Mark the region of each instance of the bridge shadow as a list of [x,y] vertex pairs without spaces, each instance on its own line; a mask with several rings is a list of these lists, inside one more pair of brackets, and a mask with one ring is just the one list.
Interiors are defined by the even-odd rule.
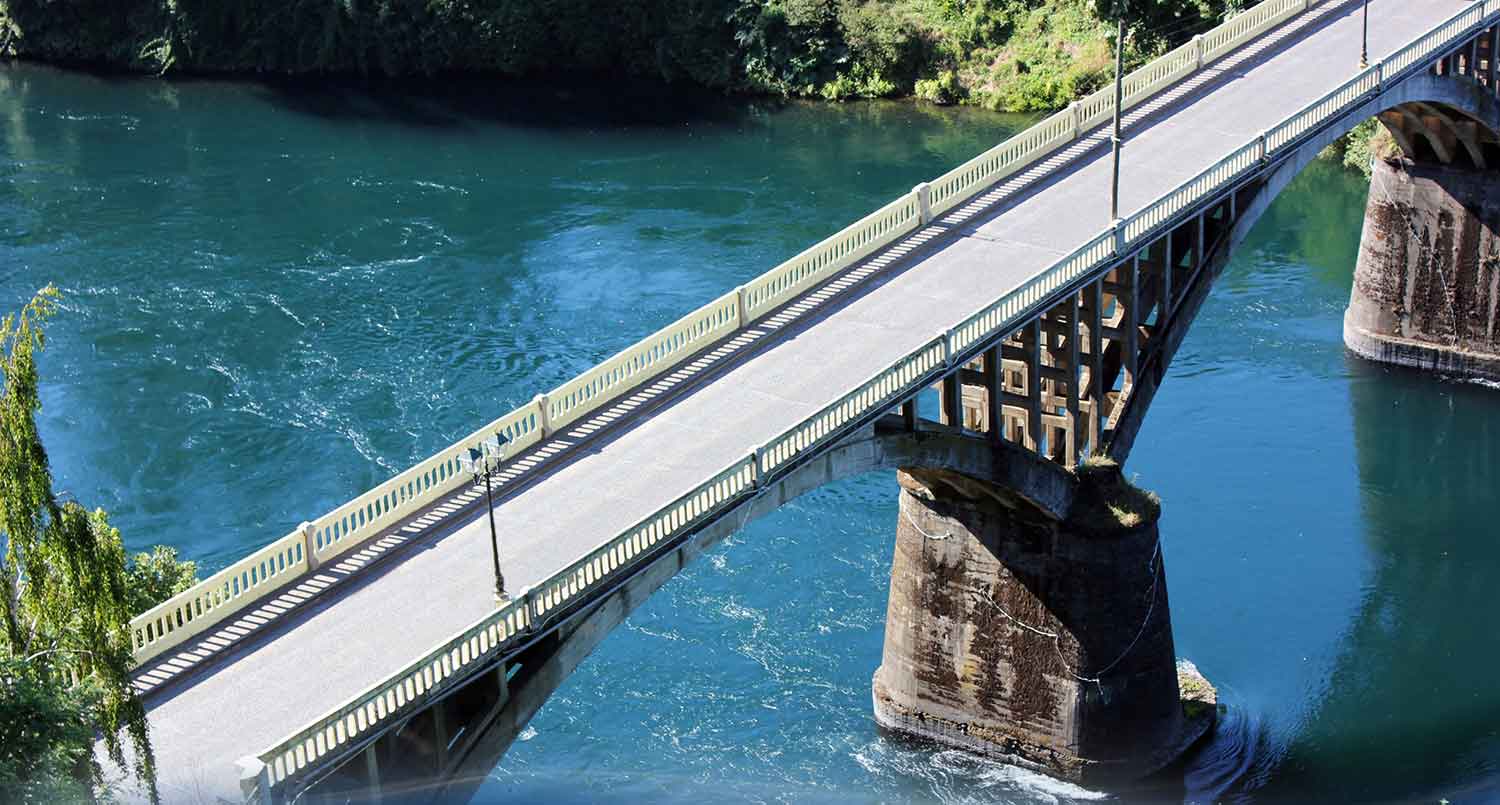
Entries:
[[[498,475],[495,493],[497,509],[529,487],[581,459],[599,453],[630,432],[664,414],[698,390],[757,357],[787,345],[833,315],[917,267],[927,257],[972,231],[974,227],[1003,215],[1025,197],[1040,192],[1100,159],[1108,142],[1107,127],[1099,127],[1082,140],[1017,174],[789,303],[752,326],[701,351],[646,385],[594,412],[509,462]],[[485,513],[483,488],[471,484],[424,509],[266,601],[251,605],[208,633],[144,667],[134,681],[151,708],[189,689],[226,663],[264,649],[343,597],[379,581],[413,550],[431,550]],[[1127,116],[1126,131],[1142,132],[1211,91],[1239,78],[1245,71],[1352,11],[1358,0],[1346,0],[1289,27],[1274,31],[1243,55],[1195,77]],[[373,111],[361,100],[342,110],[336,107],[308,110],[317,114],[404,114],[401,100],[391,109]],[[441,111],[422,123],[433,107],[420,103],[411,116],[422,125],[447,125]]]

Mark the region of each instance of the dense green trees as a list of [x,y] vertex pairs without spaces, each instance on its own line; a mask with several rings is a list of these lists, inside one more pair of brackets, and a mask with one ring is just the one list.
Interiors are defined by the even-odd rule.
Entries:
[[128,562],[119,532],[109,524],[106,513],[57,496],[36,421],[41,402],[37,356],[45,344],[43,325],[57,310],[59,291],[48,286],[19,312],[0,321],[0,494],[0,660],[0,802],[40,802],[93,799],[104,781],[93,750],[97,730],[112,761],[126,767],[128,741],[130,769],[154,796],[154,766],[144,710],[130,683],[131,650],[128,626],[131,617],[192,583],[194,568],[163,547]]
[[[128,69],[286,74],[335,73],[388,76],[429,75],[452,71],[545,79],[563,74],[624,75],[685,82],[726,91],[837,98],[916,94],[940,102],[966,101],[1014,111],[1057,107],[1109,79],[1113,27],[1101,21],[1100,6],[1120,0],[0,0],[0,51],[53,60],[94,62]],[[1229,4],[1224,0],[1133,0],[1132,60],[1175,44],[1217,22]]]

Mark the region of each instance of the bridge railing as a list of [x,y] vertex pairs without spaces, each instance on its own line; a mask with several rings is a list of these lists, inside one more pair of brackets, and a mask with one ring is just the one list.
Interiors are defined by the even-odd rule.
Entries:
[[1420,37],[1417,50],[1405,49],[1401,68],[1374,65],[1284,120],[1281,124],[1237,149],[1116,226],[1111,227],[950,330],[945,331],[755,451],[489,615],[392,676],[258,755],[266,768],[263,784],[275,785],[332,752],[409,713],[419,697],[458,675],[461,668],[489,662],[515,645],[551,615],[611,585],[657,547],[691,532],[707,519],[749,499],[797,460],[820,450],[942,376],[969,349],[1014,330],[1047,305],[1050,295],[1071,283],[1109,268],[1174,220],[1263,168],[1266,161],[1296,144],[1299,137],[1347,113],[1409,67],[1458,42],[1481,24],[1494,24],[1500,17],[1500,0],[1487,0],[1433,29],[1445,35]]
[[[707,346],[755,322],[790,300],[975,196],[979,192],[1080,137],[1113,114],[1113,93],[1101,90],[896,200],[769,271],[596,366],[311,522],[311,527],[283,537],[131,621],[134,658],[137,666],[179,645],[228,616],[272,594],[322,562],[337,558],[468,483],[460,458],[498,431],[508,435],[513,456],[606,404],[646,384]],[[1127,110],[1286,20],[1318,4],[1309,0],[1265,0],[1190,42],[1142,66],[1123,78]],[[295,551],[312,558],[288,564],[283,558]],[[275,572],[266,564],[268,555],[279,556]]]
[[1411,43],[1395,52],[1382,62],[1390,77],[1399,74],[1415,63],[1422,60],[1486,17],[1493,13],[1495,3],[1488,1],[1473,4],[1443,24],[1433,29]]

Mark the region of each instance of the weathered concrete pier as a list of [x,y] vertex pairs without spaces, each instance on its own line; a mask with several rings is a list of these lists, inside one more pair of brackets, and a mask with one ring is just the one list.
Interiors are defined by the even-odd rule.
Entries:
[[1214,720],[1214,708],[1192,707],[1188,718],[1181,698],[1157,519],[1159,502],[1125,482],[1113,463],[1082,467],[1065,518],[1010,489],[947,470],[912,468],[899,471],[900,507],[883,660],[873,679],[874,716],[883,727],[996,757],[1074,781],[1095,784],[1131,780],[1161,769],[1206,733]]
[[1430,103],[1381,116],[1400,148],[1373,160],[1371,184],[1357,267],[1344,324],[1345,344],[1364,358],[1457,376],[1500,379],[1500,244],[1495,236],[1500,222],[1500,154],[1493,130],[1459,112]]

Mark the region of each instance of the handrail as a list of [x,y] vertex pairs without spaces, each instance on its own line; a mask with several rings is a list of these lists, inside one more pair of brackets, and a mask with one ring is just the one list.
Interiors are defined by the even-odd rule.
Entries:
[[[778,266],[495,421],[311,522],[311,532],[284,536],[130,622],[134,663],[137,667],[330,560],[362,544],[421,509],[445,497],[468,482],[459,459],[499,430],[510,438],[509,454],[518,455],[563,427],[642,386],[709,345],[745,327],[864,258],[974,197],[977,193],[1082,136],[1113,113],[1113,94],[1102,90],[1032,126],[932,181],[902,196]],[[1205,34],[1135,70],[1123,78],[1127,110],[1284,21],[1317,5],[1311,0],[1265,0]],[[224,584],[221,578],[259,578],[264,552],[289,550],[300,541],[311,559],[274,574],[277,583]]]
[[406,716],[419,699],[467,666],[491,662],[537,628],[537,624],[593,591],[607,589],[636,563],[656,555],[654,549],[690,533],[706,520],[750,498],[799,460],[842,438],[849,428],[885,411],[948,370],[965,351],[1015,329],[1046,306],[1049,295],[1079,279],[1107,269],[1184,212],[1260,169],[1278,153],[1295,146],[1301,136],[1349,111],[1411,65],[1454,42],[1481,22],[1494,23],[1500,14],[1500,0],[1486,0],[1477,17],[1472,6],[1417,40],[1423,47],[1404,56],[1400,68],[1377,63],[1288,117],[1267,133],[1254,138],[1132,216],[1105,231],[952,328],[930,340],[749,455],[594,550],[396,673],[257,755],[265,767],[263,783],[274,786],[325,755],[368,734],[382,723]]

